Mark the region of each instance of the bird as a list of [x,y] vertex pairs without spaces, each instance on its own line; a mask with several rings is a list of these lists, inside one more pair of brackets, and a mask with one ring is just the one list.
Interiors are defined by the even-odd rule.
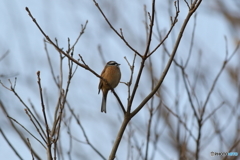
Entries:
[[[121,73],[120,68],[118,63],[114,61],[111,61],[107,62],[101,74],[101,77],[104,79],[100,79],[99,85],[98,88],[99,89],[98,93],[99,95],[101,89],[102,93],[102,97],[101,112],[105,112],[106,114],[106,103],[108,91],[112,89],[110,88],[114,88],[119,84],[121,77]],[[106,82],[107,80],[107,84]]]

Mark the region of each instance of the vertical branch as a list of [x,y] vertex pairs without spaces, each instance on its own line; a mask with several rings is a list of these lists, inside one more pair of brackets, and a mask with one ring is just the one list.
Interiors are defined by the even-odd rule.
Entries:
[[151,42],[152,35],[154,22],[155,6],[155,0],[153,0],[152,3],[152,14],[151,16],[149,15],[151,21],[150,22],[149,36],[148,37],[147,44],[144,55],[142,56],[142,60],[141,65],[139,69],[139,70],[136,81],[135,82],[135,83],[130,100],[128,104],[127,111],[129,111],[129,113],[130,113],[133,100],[135,96],[140,80],[142,75],[143,69],[145,65],[145,62],[148,57],[146,56],[148,55]]
[[37,74],[38,78],[38,82],[40,94],[41,103],[42,107],[42,110],[43,114],[46,127],[47,139],[47,150],[48,160],[52,160],[51,146],[52,144],[51,140],[50,133],[48,125],[48,123],[45,111],[45,107],[43,99],[42,90],[41,84],[40,71],[38,71]]
[[[154,100],[154,96],[153,96],[150,103],[150,107],[148,108],[149,114],[148,126],[147,130],[146,141],[145,159],[146,160],[148,160],[149,145],[150,143],[151,130],[152,122],[154,107],[154,103],[153,105]],[[152,59],[153,58],[149,57],[149,70],[151,78],[151,90],[155,89],[154,88],[154,78],[155,80],[153,68]]]
[[197,15],[196,13],[194,16],[194,23],[191,39],[190,46],[188,56],[184,66],[185,69],[187,66],[189,61],[192,54],[192,52],[194,41],[195,35],[196,25],[197,17],[196,19]]
[[201,117],[197,118],[198,126],[198,135],[196,143],[197,143],[196,146],[197,144],[196,151],[196,160],[200,159],[199,158],[200,147],[201,131],[203,123],[204,122],[203,117],[205,113],[205,110],[210,98],[219,78],[225,68],[227,64],[235,54],[237,51],[239,47],[239,45],[238,45],[231,55],[228,58],[228,54],[227,45],[226,48],[226,56],[224,61],[220,69],[220,70],[216,76],[210,89],[204,102],[201,113],[200,112],[200,116]]
[[[132,65],[129,63],[126,57],[124,57],[126,60],[129,66],[131,73],[130,78],[127,84],[126,84],[128,88],[128,96],[127,101],[128,99],[128,104],[126,105],[129,105],[131,93],[131,88],[133,77],[134,70],[136,57],[136,54],[134,54],[134,56],[133,60]],[[129,111],[131,110],[127,111],[127,112],[131,112]]]
[[155,4],[155,0],[153,0],[152,3],[152,16],[150,26],[150,31],[148,41],[144,55],[142,58],[142,61],[138,74],[134,87],[132,94],[128,103],[127,112],[125,113],[124,120],[122,123],[122,125],[119,131],[113,147],[109,157],[109,160],[113,160],[114,159],[119,145],[123,136],[123,134],[129,121],[130,121],[132,117],[130,113],[133,100],[138,87],[139,82],[141,77],[147,55],[148,54],[151,42],[152,33],[154,22]]
[[32,147],[31,146],[30,140],[27,138],[27,140],[30,150],[32,156],[32,160],[34,160],[33,151]]
[[150,141],[151,131],[151,127],[153,115],[153,108],[151,104],[151,107],[149,109],[149,115],[150,113],[148,122],[147,135],[146,148],[145,152],[145,156],[144,160],[148,160],[149,145]]
[[126,113],[120,129],[115,140],[112,150],[109,157],[109,160],[114,160],[115,158],[116,153],[122,138],[124,132],[128,124],[128,123],[131,119],[131,118],[128,113],[127,111]]
[[148,36],[147,44],[146,49],[144,54],[143,59],[146,58],[146,57],[149,52],[152,38],[153,33],[153,29],[155,17],[155,0],[152,0],[152,10],[151,17],[149,14],[150,22],[149,34],[147,34]]

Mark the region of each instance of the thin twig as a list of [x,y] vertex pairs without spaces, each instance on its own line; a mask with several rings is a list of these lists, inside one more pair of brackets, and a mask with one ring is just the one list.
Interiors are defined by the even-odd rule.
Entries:
[[219,106],[212,111],[209,115],[205,117],[206,118],[202,120],[202,124],[206,123],[204,122],[206,121],[218,110],[226,103],[222,102]]
[[48,160],[52,160],[52,154],[51,149],[52,143],[50,135],[49,126],[48,128],[48,123],[46,115],[44,102],[43,97],[41,84],[40,71],[38,71],[37,74],[38,81],[37,81],[38,83],[40,95],[42,110],[42,111],[44,118],[46,130],[47,138],[47,146]]
[[72,108],[68,105],[67,105],[69,110],[73,116],[75,120],[80,128],[85,138],[86,142],[103,160],[106,160],[106,158],[93,146],[88,137],[86,132],[79,119],[79,117],[77,117]]
[[196,136],[195,138],[191,131],[192,130],[188,128],[185,122],[183,122],[181,118],[168,107],[165,105],[163,106],[173,115],[178,119],[180,123],[182,123],[184,127],[186,130],[187,132],[188,130],[189,135],[196,141],[197,140]]
[[24,160],[23,159],[17,151],[12,144],[8,139],[5,134],[0,127],[0,132],[7,143],[9,147],[10,145],[10,147],[20,160]]
[[108,19],[100,7],[98,3],[94,0],[93,1],[100,12],[110,27],[124,42],[131,50],[139,56],[142,57],[142,55],[129,44],[124,37],[122,31],[122,29],[120,29],[120,33],[115,29],[109,21]]
[[[194,115],[198,121],[199,119],[200,116],[199,116],[196,108],[195,108],[191,94],[187,84],[187,78],[188,80],[187,75],[185,72],[184,68],[182,67],[181,66],[182,76],[183,80],[186,91],[187,91],[188,99],[190,103],[190,105],[194,113]],[[190,86],[190,81],[189,84]]]
[[191,39],[190,46],[188,56],[184,66],[185,69],[187,66],[189,61],[192,54],[192,50],[193,48],[195,35],[196,25],[197,14],[195,14],[194,17],[194,23]]
[[[136,55],[135,53],[132,64],[131,66],[127,59],[128,58],[124,57],[126,60],[129,66],[131,73],[130,78],[127,84],[128,90],[128,99],[127,97],[128,101],[128,106],[131,106],[129,105],[130,101],[131,89],[131,85],[132,83],[134,70],[135,66]],[[131,113],[130,112],[130,107],[128,107],[127,110],[127,112]]]
[[46,149],[46,148],[42,142],[36,137],[27,129],[15,119],[9,116],[7,116],[7,117],[16,123],[20,126],[27,132],[36,140]]
[[25,109],[25,112],[28,116],[30,120],[33,124],[39,134],[45,143],[47,144],[47,142],[45,138],[46,138],[46,135],[43,131],[41,134],[42,129],[41,131],[37,125],[41,126],[40,125],[39,123],[36,119],[34,120],[38,123],[36,124],[32,118],[31,112],[30,114],[28,110],[29,109]]
[[55,76],[52,64],[49,54],[46,42],[47,42],[44,38],[44,48],[47,56],[48,62],[50,69],[52,77],[56,85],[59,87],[59,85],[57,81],[56,76]]
[[146,141],[145,157],[145,158],[143,159],[148,160],[149,146],[151,133],[151,129],[153,114],[153,105],[151,105],[151,107],[149,109],[149,117],[147,130]]
[[[28,143],[26,140],[26,139],[22,133],[22,131],[21,133],[19,129],[18,129],[10,118],[8,118],[9,121],[12,127],[17,133],[20,137],[26,146],[29,148]],[[3,112],[7,118],[9,115],[6,109],[1,100],[0,101],[0,107],[2,108]],[[39,160],[41,160],[40,156],[34,151],[33,152],[34,156]]]
[[[180,12],[179,8],[179,0],[177,0],[175,3],[175,8],[176,10],[174,20],[173,20],[170,28],[167,33],[158,45],[147,55],[149,57],[163,44],[168,37],[172,31],[175,25],[178,21],[178,19],[177,19],[179,15]],[[177,3],[178,5],[176,5]]]
[[213,82],[213,83],[209,91],[209,93],[208,93],[203,105],[202,114],[201,112],[201,117],[203,117],[204,112],[205,114],[205,109],[207,105],[211,95],[213,91],[220,76],[228,62],[230,61],[237,51],[239,47],[239,45],[238,45],[233,52],[228,58],[227,55],[228,55],[226,52],[226,57],[223,63],[221,68],[220,69],[220,70],[217,75]]
[[149,52],[152,39],[153,28],[155,19],[155,0],[153,0],[152,3],[152,12],[150,16],[149,14],[150,19],[149,17],[150,21],[150,25],[149,23],[150,29],[149,27],[149,32],[147,40],[147,45],[145,50],[143,59],[147,56]]
[[4,59],[10,52],[8,49],[0,58],[0,61]]
[[32,160],[34,160],[33,151],[29,138],[27,138],[27,140],[30,150],[32,156]]
[[75,42],[69,50],[69,51],[73,49],[78,42],[81,37],[84,33],[84,32],[86,29],[88,23],[88,19],[85,23],[85,25],[81,25],[82,28],[80,33],[79,34],[79,35],[76,40]]

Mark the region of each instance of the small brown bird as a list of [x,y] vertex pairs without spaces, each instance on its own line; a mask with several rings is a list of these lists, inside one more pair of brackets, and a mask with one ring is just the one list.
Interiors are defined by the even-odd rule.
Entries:
[[102,100],[101,111],[106,113],[106,102],[108,91],[111,90],[111,87],[114,88],[119,84],[121,77],[121,72],[119,66],[119,65],[121,65],[114,61],[109,61],[106,65],[104,69],[101,74],[101,77],[107,81],[109,83],[107,84],[104,80],[100,79],[100,82],[98,88],[99,90],[98,95],[101,89],[103,94]]

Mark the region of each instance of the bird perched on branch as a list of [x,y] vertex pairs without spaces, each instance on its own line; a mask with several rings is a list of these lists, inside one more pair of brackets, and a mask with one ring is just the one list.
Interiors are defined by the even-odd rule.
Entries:
[[[119,84],[121,77],[121,72],[119,66],[119,65],[121,65],[114,61],[109,61],[105,66],[101,74],[101,77],[104,79],[100,79],[100,82],[98,88],[99,90],[98,95],[101,89],[103,94],[101,108],[101,112],[105,112],[106,114],[106,102],[108,91],[114,88]],[[106,82],[107,80],[107,84]]]

